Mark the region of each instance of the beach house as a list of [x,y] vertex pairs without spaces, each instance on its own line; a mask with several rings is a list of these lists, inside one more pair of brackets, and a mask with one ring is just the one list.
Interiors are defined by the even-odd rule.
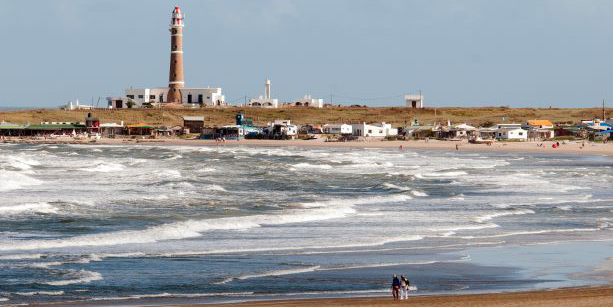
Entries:
[[183,116],[183,126],[185,133],[195,133],[199,134],[201,133],[204,126],[204,116]]
[[352,125],[344,124],[325,124],[323,127],[323,133],[328,134],[350,135],[351,135],[353,131],[352,129]]
[[529,131],[528,132],[528,139],[538,139],[536,140],[550,139],[555,136],[554,125],[551,121],[547,120],[529,120],[522,125],[522,129]]
[[395,136],[398,134],[398,130],[396,128],[392,128],[391,124],[388,124],[384,122],[380,124],[368,124],[364,122],[360,124],[352,124],[352,133],[354,136],[369,137],[380,137]]
[[528,135],[527,130],[525,130],[521,128],[502,128],[497,130],[496,134],[496,138],[500,140],[513,140],[526,141],[528,137]]
[[275,120],[274,122],[268,123],[267,127],[263,131],[268,137],[276,139],[284,139],[288,138],[292,139],[295,138],[298,132],[298,128],[297,125],[293,125],[290,120]]

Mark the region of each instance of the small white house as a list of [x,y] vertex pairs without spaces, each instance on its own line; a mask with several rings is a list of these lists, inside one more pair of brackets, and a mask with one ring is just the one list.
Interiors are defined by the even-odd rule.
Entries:
[[496,138],[502,140],[515,140],[526,141],[528,137],[528,131],[521,128],[501,128],[503,129],[498,129],[496,133]]
[[421,93],[419,94],[409,94],[405,95],[405,101],[406,107],[411,108],[424,108],[424,97]]
[[348,135],[352,134],[352,126],[347,124],[326,124],[322,126],[323,130],[323,133],[328,134],[335,134]]
[[266,129],[267,133],[272,136],[280,136],[284,135],[294,138],[298,133],[298,126],[291,124],[291,120],[276,120],[272,123],[269,123]]
[[354,136],[373,137],[381,137],[394,136],[398,134],[398,131],[389,124],[383,122],[380,124],[368,124],[364,123],[360,124],[352,124],[352,133]]
[[310,95],[305,95],[303,98],[290,103],[291,106],[300,107],[308,107],[323,108],[324,104],[324,103],[323,99],[315,99]]

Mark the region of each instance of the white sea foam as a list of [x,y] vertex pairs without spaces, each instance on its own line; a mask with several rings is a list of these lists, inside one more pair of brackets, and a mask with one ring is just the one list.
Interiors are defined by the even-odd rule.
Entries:
[[15,292],[14,294],[22,296],[33,296],[37,295],[54,296],[64,295],[66,293],[63,291],[35,291],[31,292]]
[[467,173],[463,171],[450,171],[448,172],[441,172],[425,173],[421,174],[421,176],[426,177],[457,177],[465,175],[467,175]]
[[25,264],[24,267],[34,268],[39,269],[47,269],[53,266],[60,266],[64,264],[63,262],[39,262],[37,263],[33,263]]
[[554,207],[558,210],[563,211],[571,211],[573,207],[569,205],[562,205]]
[[25,188],[30,186],[39,185],[43,183],[43,181],[33,178],[21,173],[13,171],[1,170],[0,168],[0,191],[8,191],[12,190]]
[[103,172],[101,173],[116,172],[121,171],[125,169],[125,166],[121,164],[116,163],[104,162],[105,163],[100,163],[95,166],[86,168],[80,168],[80,170],[90,172]]
[[97,272],[92,271],[82,270],[77,271],[72,269],[71,272],[67,274],[68,276],[74,278],[72,279],[63,280],[57,281],[45,282],[45,284],[56,286],[63,286],[67,285],[76,284],[89,283],[93,281],[102,280],[103,278],[101,274]]
[[39,259],[44,255],[42,254],[14,254],[10,255],[0,255],[0,260],[20,260],[35,259]]
[[494,235],[484,236],[464,236],[459,238],[466,239],[475,239],[492,238],[505,237],[523,235],[534,235],[550,233],[561,233],[584,232],[591,232],[601,230],[598,228],[576,228],[574,229],[547,229],[531,231],[522,231],[506,233]]
[[197,170],[197,172],[214,172],[217,170],[214,168],[205,168]]
[[383,186],[389,189],[396,189],[402,191],[407,191],[411,189],[408,187],[399,186],[394,184],[388,183],[383,183]]
[[25,213],[34,213],[53,214],[58,213],[59,209],[45,202],[41,202],[39,203],[29,203],[17,205],[5,206],[0,205],[0,214],[13,215]]
[[183,156],[179,154],[177,154],[173,156],[166,159],[167,160],[175,160],[183,158]]
[[9,299],[8,298],[0,297],[0,302],[3,301],[9,301]]
[[221,297],[244,296],[253,296],[255,292],[212,292],[210,293],[163,293],[149,294],[135,295],[120,297],[96,297],[89,299],[94,301],[117,300],[145,299],[146,298],[187,298],[210,297]]
[[317,170],[327,170],[332,169],[332,166],[327,164],[317,164],[303,163],[300,163],[293,165],[293,168],[298,169],[305,169],[310,170],[308,169]]
[[259,227],[267,225],[277,225],[295,223],[300,223],[340,218],[356,213],[354,205],[405,201],[412,198],[405,195],[392,195],[394,196],[371,197],[352,199],[342,199],[317,202],[303,204],[306,209],[292,209],[280,214],[264,215],[257,215],[198,220],[190,220],[160,225],[140,230],[129,230],[97,234],[78,236],[64,239],[19,241],[0,243],[0,250],[24,250],[81,246],[97,246],[142,243],[151,243],[166,240],[174,240],[201,236],[202,232],[214,230],[241,230]]
[[504,216],[517,215],[533,214],[536,213],[532,210],[526,209],[518,209],[516,210],[508,211],[492,213],[479,216],[474,219],[475,221],[479,223],[483,223],[492,219]]
[[34,166],[40,165],[40,162],[29,157],[27,157],[23,155],[12,155],[10,156],[0,156],[0,161],[2,160],[6,161],[7,164],[12,167],[21,170],[29,170]]
[[204,188],[206,190],[216,191],[227,192],[227,190],[221,186],[219,185],[213,184],[209,184],[211,185],[205,185]]
[[243,275],[236,277],[230,277],[214,284],[224,284],[236,280],[243,280],[257,278],[275,276],[291,275],[303,273],[312,272],[317,270],[321,267],[318,265],[314,266],[311,266],[303,268],[288,269],[282,270],[276,270],[259,273],[255,274]]
[[415,196],[421,197],[425,197],[430,196],[427,193],[415,190],[411,191],[411,193]]

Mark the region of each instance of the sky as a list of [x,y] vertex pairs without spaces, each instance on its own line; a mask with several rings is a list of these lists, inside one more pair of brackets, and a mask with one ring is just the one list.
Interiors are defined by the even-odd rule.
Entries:
[[272,97],[291,102],[307,94],[336,103],[381,106],[403,105],[403,94],[423,92],[427,106],[595,107],[601,104],[602,99],[613,99],[613,0],[466,0],[462,1],[430,0],[154,0],[0,0],[0,55],[3,60],[0,69],[0,107],[58,106],[72,100],[106,103],[105,97],[122,95],[125,88],[167,86],[170,52],[170,38],[168,28],[173,7],[178,3],[186,14],[184,37],[185,80],[188,87],[222,87],[227,101],[240,102],[263,94],[265,77],[272,78]]

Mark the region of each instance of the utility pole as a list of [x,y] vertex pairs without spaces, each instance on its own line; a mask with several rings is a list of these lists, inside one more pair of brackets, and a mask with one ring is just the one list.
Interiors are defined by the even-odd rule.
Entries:
[[605,101],[603,98],[602,103],[602,120],[603,122],[606,121],[605,106]]

